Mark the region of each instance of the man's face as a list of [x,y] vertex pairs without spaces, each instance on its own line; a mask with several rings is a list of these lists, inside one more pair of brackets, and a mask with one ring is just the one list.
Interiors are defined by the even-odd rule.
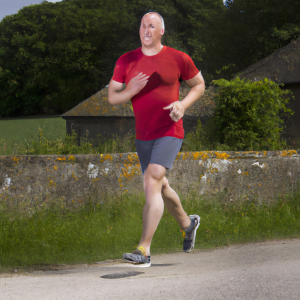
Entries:
[[140,32],[140,37],[142,45],[147,47],[156,46],[158,42],[159,43],[161,42],[161,38],[164,32],[162,28],[162,23],[161,19],[157,14],[153,13],[152,14],[148,14],[143,17],[141,21]]

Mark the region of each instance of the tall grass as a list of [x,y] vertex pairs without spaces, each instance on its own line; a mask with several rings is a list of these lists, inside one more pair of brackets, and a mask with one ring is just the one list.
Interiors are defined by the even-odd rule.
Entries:
[[[142,231],[142,208],[144,204],[144,195],[128,195],[106,200],[98,199],[79,209],[63,209],[61,204],[37,210],[28,214],[23,214],[8,211],[3,208],[0,212],[0,266],[24,266],[57,264],[90,263],[110,259],[121,258],[122,254],[133,250],[138,244]],[[300,192],[277,200],[271,205],[266,205],[254,203],[244,203],[227,204],[218,199],[212,201],[196,195],[192,195],[182,199],[183,205],[188,214],[198,213],[201,217],[201,224],[197,233],[196,248],[201,249],[216,247],[238,243],[262,241],[268,239],[300,237]],[[183,239],[182,233],[176,221],[165,211],[152,242],[152,254],[173,251],[181,251]]]

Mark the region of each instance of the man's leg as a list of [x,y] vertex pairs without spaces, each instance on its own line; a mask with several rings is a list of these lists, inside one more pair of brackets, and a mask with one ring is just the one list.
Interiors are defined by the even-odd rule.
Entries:
[[169,185],[167,178],[164,175],[163,179],[162,188],[162,197],[164,201],[164,203],[166,207],[170,213],[176,220],[182,229],[185,229],[189,227],[191,223],[191,219],[190,218],[184,210],[181,203],[178,195],[177,194]]
[[162,196],[165,204],[167,208],[170,213],[177,221],[181,227],[185,232],[185,239],[183,243],[183,250],[186,252],[190,252],[194,247],[196,235],[196,232],[200,224],[200,218],[198,215],[194,215],[188,216],[184,210],[182,206],[179,198],[176,192],[169,186],[168,181],[166,177],[163,178],[162,192]]
[[165,167],[157,164],[149,164],[145,173],[144,178],[144,190],[146,198],[146,202],[143,209],[143,233],[139,245],[144,247],[148,256],[150,255],[150,247],[153,236],[156,230],[162,216],[164,208],[164,202],[161,194],[163,181],[166,171]]

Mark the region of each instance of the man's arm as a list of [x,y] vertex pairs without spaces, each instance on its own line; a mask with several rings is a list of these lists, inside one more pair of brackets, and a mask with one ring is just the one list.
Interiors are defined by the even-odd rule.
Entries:
[[187,95],[181,102],[185,110],[187,109],[198,100],[199,100],[204,93],[205,89],[205,83],[203,78],[200,72],[196,75],[196,76],[189,80],[186,80],[186,82],[190,87],[191,88],[188,94]]
[[170,118],[175,122],[179,121],[183,116],[186,109],[187,109],[199,99],[203,94],[205,90],[205,83],[203,78],[200,72],[198,74],[191,79],[187,80],[186,81],[186,82],[191,88],[189,92],[185,98],[181,101],[177,101],[164,108],[165,109],[171,109]]
[[112,79],[111,80],[109,84],[108,95],[108,100],[111,105],[116,105],[121,104],[127,102],[135,95],[140,92],[140,91],[147,83],[149,78],[150,77],[145,75],[147,74],[140,73],[140,74],[130,80],[130,81],[124,90],[122,90],[123,86],[123,83],[120,83]]

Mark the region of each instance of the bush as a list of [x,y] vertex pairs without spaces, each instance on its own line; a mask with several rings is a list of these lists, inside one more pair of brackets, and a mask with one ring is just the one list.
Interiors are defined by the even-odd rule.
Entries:
[[286,148],[286,144],[281,137],[281,133],[283,129],[283,118],[294,113],[285,107],[289,100],[287,96],[291,91],[281,89],[278,84],[266,78],[260,81],[254,82],[247,80],[242,80],[238,77],[230,81],[222,79],[213,82],[220,87],[215,99],[216,105],[213,117],[208,122],[204,127],[200,122],[194,132],[187,136],[187,141],[186,146],[198,150],[278,150]]

